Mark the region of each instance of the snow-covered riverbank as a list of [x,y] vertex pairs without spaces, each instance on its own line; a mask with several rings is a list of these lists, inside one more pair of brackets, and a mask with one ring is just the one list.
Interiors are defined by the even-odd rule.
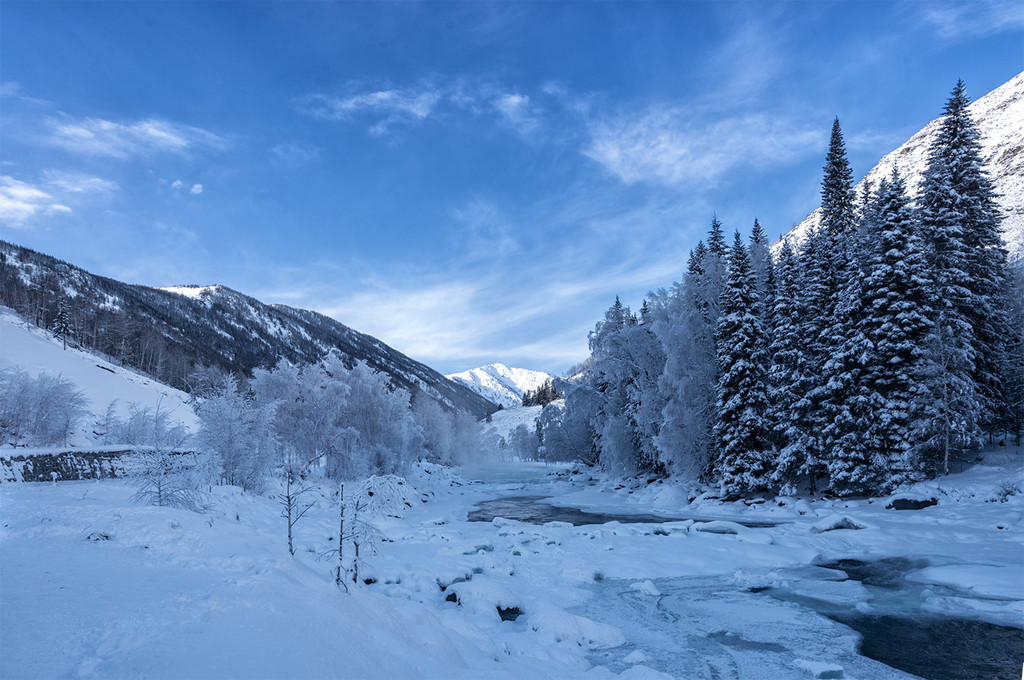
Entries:
[[[332,584],[331,563],[318,558],[331,547],[337,512],[328,499],[299,525],[296,558],[288,556],[277,503],[230,488],[215,489],[209,514],[130,505],[131,487],[120,481],[2,485],[3,530],[0,534],[0,677],[611,677],[765,677],[898,678],[906,675],[858,654],[858,634],[825,615],[887,613],[903,608],[909,616],[948,615],[1021,628],[1024,624],[1024,480],[1007,455],[960,474],[921,486],[910,495],[937,499],[939,504],[919,510],[887,510],[884,501],[782,501],[751,506],[700,501],[687,505],[679,490],[656,484],[621,488],[541,464],[509,464],[451,472],[431,466],[410,477],[419,498],[402,518],[377,522],[387,538],[361,575],[376,580],[344,594]],[[575,526],[567,523],[467,522],[467,514],[481,501],[514,496],[540,496],[552,503],[605,513],[658,513],[718,520]],[[852,559],[867,562],[896,557],[907,558],[907,591],[884,591],[817,565]],[[778,522],[774,527],[746,528],[732,521]]]

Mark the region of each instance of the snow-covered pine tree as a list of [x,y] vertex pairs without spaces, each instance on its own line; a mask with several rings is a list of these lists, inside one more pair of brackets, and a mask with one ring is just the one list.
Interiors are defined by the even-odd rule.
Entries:
[[[844,455],[838,442],[851,424],[837,425],[836,417],[852,417],[853,411],[841,402],[847,397],[854,399],[854,394],[846,394],[837,387],[852,378],[852,353],[840,360],[840,352],[855,352],[854,347],[861,339],[856,336],[856,318],[859,307],[856,291],[861,273],[858,259],[857,224],[852,177],[839,122],[837,117],[833,125],[822,182],[822,200],[819,230],[815,236],[814,261],[807,262],[814,270],[806,272],[815,280],[806,282],[813,287],[807,293],[816,296],[807,306],[808,313],[818,317],[818,321],[809,320],[809,330],[817,329],[816,343],[812,347],[815,365],[810,373],[816,380],[808,395],[810,416],[814,429],[821,434],[823,454],[828,460],[830,469],[836,465],[836,457]],[[858,456],[853,447],[847,452],[852,456]]]
[[716,419],[714,430],[716,445],[716,467],[724,494],[732,494],[767,489],[769,484],[768,435],[764,329],[756,313],[757,304],[756,279],[752,271],[747,250],[738,231],[729,257],[729,273],[722,297],[722,313],[716,331],[719,376],[716,392]]
[[826,352],[819,385],[813,393],[821,408],[819,414],[825,448],[824,457],[828,470],[830,491],[842,495],[870,493],[879,487],[882,472],[868,447],[864,436],[872,417],[872,395],[865,382],[866,366],[872,355],[872,346],[862,327],[864,312],[864,277],[858,259],[850,255],[855,248],[851,242],[840,278],[841,286],[831,297],[831,313],[828,324],[823,330],[821,343]]
[[865,269],[864,301],[861,328],[871,347],[864,369],[864,383],[870,395],[870,415],[862,437],[880,476],[880,490],[886,491],[912,478],[915,465],[911,455],[927,429],[924,412],[926,379],[930,372],[926,347],[932,324],[931,281],[924,238],[906,194],[905,184],[894,164],[891,181],[882,179],[868,220],[867,233],[870,248]]
[[820,227],[832,237],[847,237],[856,229],[856,216],[854,206],[853,179],[852,172],[846,153],[845,147],[838,116],[833,123],[823,176]]
[[826,282],[828,278],[827,246],[830,241],[821,229],[815,229],[808,235],[802,251],[796,259],[796,294],[793,315],[800,359],[800,370],[792,374],[787,389],[793,392],[793,401],[788,414],[781,414],[775,425],[786,422],[786,447],[791,447],[791,452],[783,454],[783,460],[794,460],[798,466],[794,471],[806,475],[810,492],[817,493],[817,481],[824,473],[824,444],[822,430],[827,421],[822,408],[824,364],[828,356],[821,341],[826,326],[830,321],[830,295]]
[[770,359],[768,379],[769,415],[772,442],[776,452],[771,474],[772,484],[786,494],[795,492],[802,478],[809,478],[810,486],[814,491],[813,471],[817,458],[814,432],[806,419],[807,407],[806,395],[813,383],[808,372],[810,358],[802,331],[805,319],[804,300],[797,256],[787,240],[783,245],[775,269],[776,294],[771,316],[772,326],[768,348]]
[[721,222],[717,219],[717,215],[713,215],[712,222],[709,232],[707,249],[716,257],[724,262],[728,257],[729,249],[724,234],[723,228]]
[[762,310],[762,322],[769,328],[769,318],[773,305],[775,278],[774,266],[770,250],[770,243],[767,234],[755,217],[750,240],[750,256],[752,268],[758,284],[757,292]]
[[53,324],[53,336],[62,340],[63,349],[66,350],[68,337],[74,335],[67,303],[65,299],[61,298],[58,305]]
[[1006,255],[999,235],[999,218],[991,185],[981,164],[979,134],[967,108],[969,102],[963,82],[959,80],[946,104],[940,128],[931,145],[921,193],[920,218],[931,247],[931,262],[936,302],[932,348],[937,369],[931,382],[933,397],[933,440],[939,450],[942,472],[948,472],[950,455],[977,444],[981,423],[991,419],[1000,390],[996,367],[997,357],[1001,356],[1006,316],[1002,304],[1006,283]]
[[[991,425],[1001,394],[998,358],[1002,353],[1007,332],[1006,323],[1005,293],[1008,282],[1006,253],[1000,233],[1001,220],[992,184],[985,171],[981,157],[980,133],[968,110],[970,102],[963,81],[958,81],[946,103],[940,128],[929,150],[929,160],[922,192],[923,221],[937,240],[937,266],[950,259],[941,257],[945,252],[959,249],[963,251],[966,297],[956,297],[957,310],[971,326],[974,363],[972,374],[981,403],[980,423]],[[953,245],[949,240],[959,240],[961,244]]]

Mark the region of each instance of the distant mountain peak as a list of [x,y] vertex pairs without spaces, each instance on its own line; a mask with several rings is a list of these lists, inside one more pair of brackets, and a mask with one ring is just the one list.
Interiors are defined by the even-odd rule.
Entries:
[[500,362],[445,376],[451,380],[467,387],[488,400],[508,408],[521,405],[524,392],[536,390],[547,381],[553,380],[554,376],[542,371],[510,367]]

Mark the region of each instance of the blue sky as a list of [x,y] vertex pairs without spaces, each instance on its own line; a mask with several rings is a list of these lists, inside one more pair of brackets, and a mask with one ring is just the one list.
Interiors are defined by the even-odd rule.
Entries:
[[59,257],[94,272],[146,286],[221,283],[264,300],[322,311],[446,373],[496,361],[558,373],[587,356],[586,334],[617,294],[636,307],[648,291],[671,285],[715,212],[730,231],[748,232],[755,216],[775,238],[815,208],[831,119],[839,115],[857,177],[937,115],[957,77],[976,99],[1024,69],[1024,4],[1010,2],[484,2],[321,3],[163,2],[45,3],[4,0],[0,13],[0,237]]

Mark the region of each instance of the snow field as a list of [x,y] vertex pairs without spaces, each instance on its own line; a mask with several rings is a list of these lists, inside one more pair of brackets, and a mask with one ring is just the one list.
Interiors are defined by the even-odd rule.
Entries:
[[[662,524],[536,525],[498,518],[492,522],[466,522],[466,514],[478,502],[504,496],[550,495],[557,505],[578,505],[601,512],[667,512],[660,499],[690,495],[687,490],[643,480],[633,486],[596,480],[567,466],[520,463],[451,470],[428,464],[409,477],[411,506],[403,517],[376,520],[386,539],[360,572],[375,584],[353,586],[347,596],[333,586],[330,557],[338,510],[326,497],[297,525],[296,558],[288,556],[280,508],[272,499],[215,487],[209,514],[130,505],[131,486],[119,481],[3,485],[0,573],[0,677],[321,677],[562,678],[566,677],[903,678],[908,676],[857,654],[858,634],[807,607],[868,612],[891,605],[1024,627],[1024,554],[1020,520],[1024,495],[1005,491],[1021,481],[1015,452],[1001,461],[911,488],[901,496],[938,497],[939,504],[916,511],[886,510],[886,501],[816,501],[781,499],[750,506],[699,499],[670,508],[674,516],[701,516],[714,522],[675,521]],[[843,572],[812,565],[843,559],[873,560],[886,557],[906,557],[913,591],[890,603]],[[815,531],[837,515],[866,528]],[[777,521],[774,527],[748,529],[739,522]],[[515,620],[503,621],[498,608],[521,610]]]

